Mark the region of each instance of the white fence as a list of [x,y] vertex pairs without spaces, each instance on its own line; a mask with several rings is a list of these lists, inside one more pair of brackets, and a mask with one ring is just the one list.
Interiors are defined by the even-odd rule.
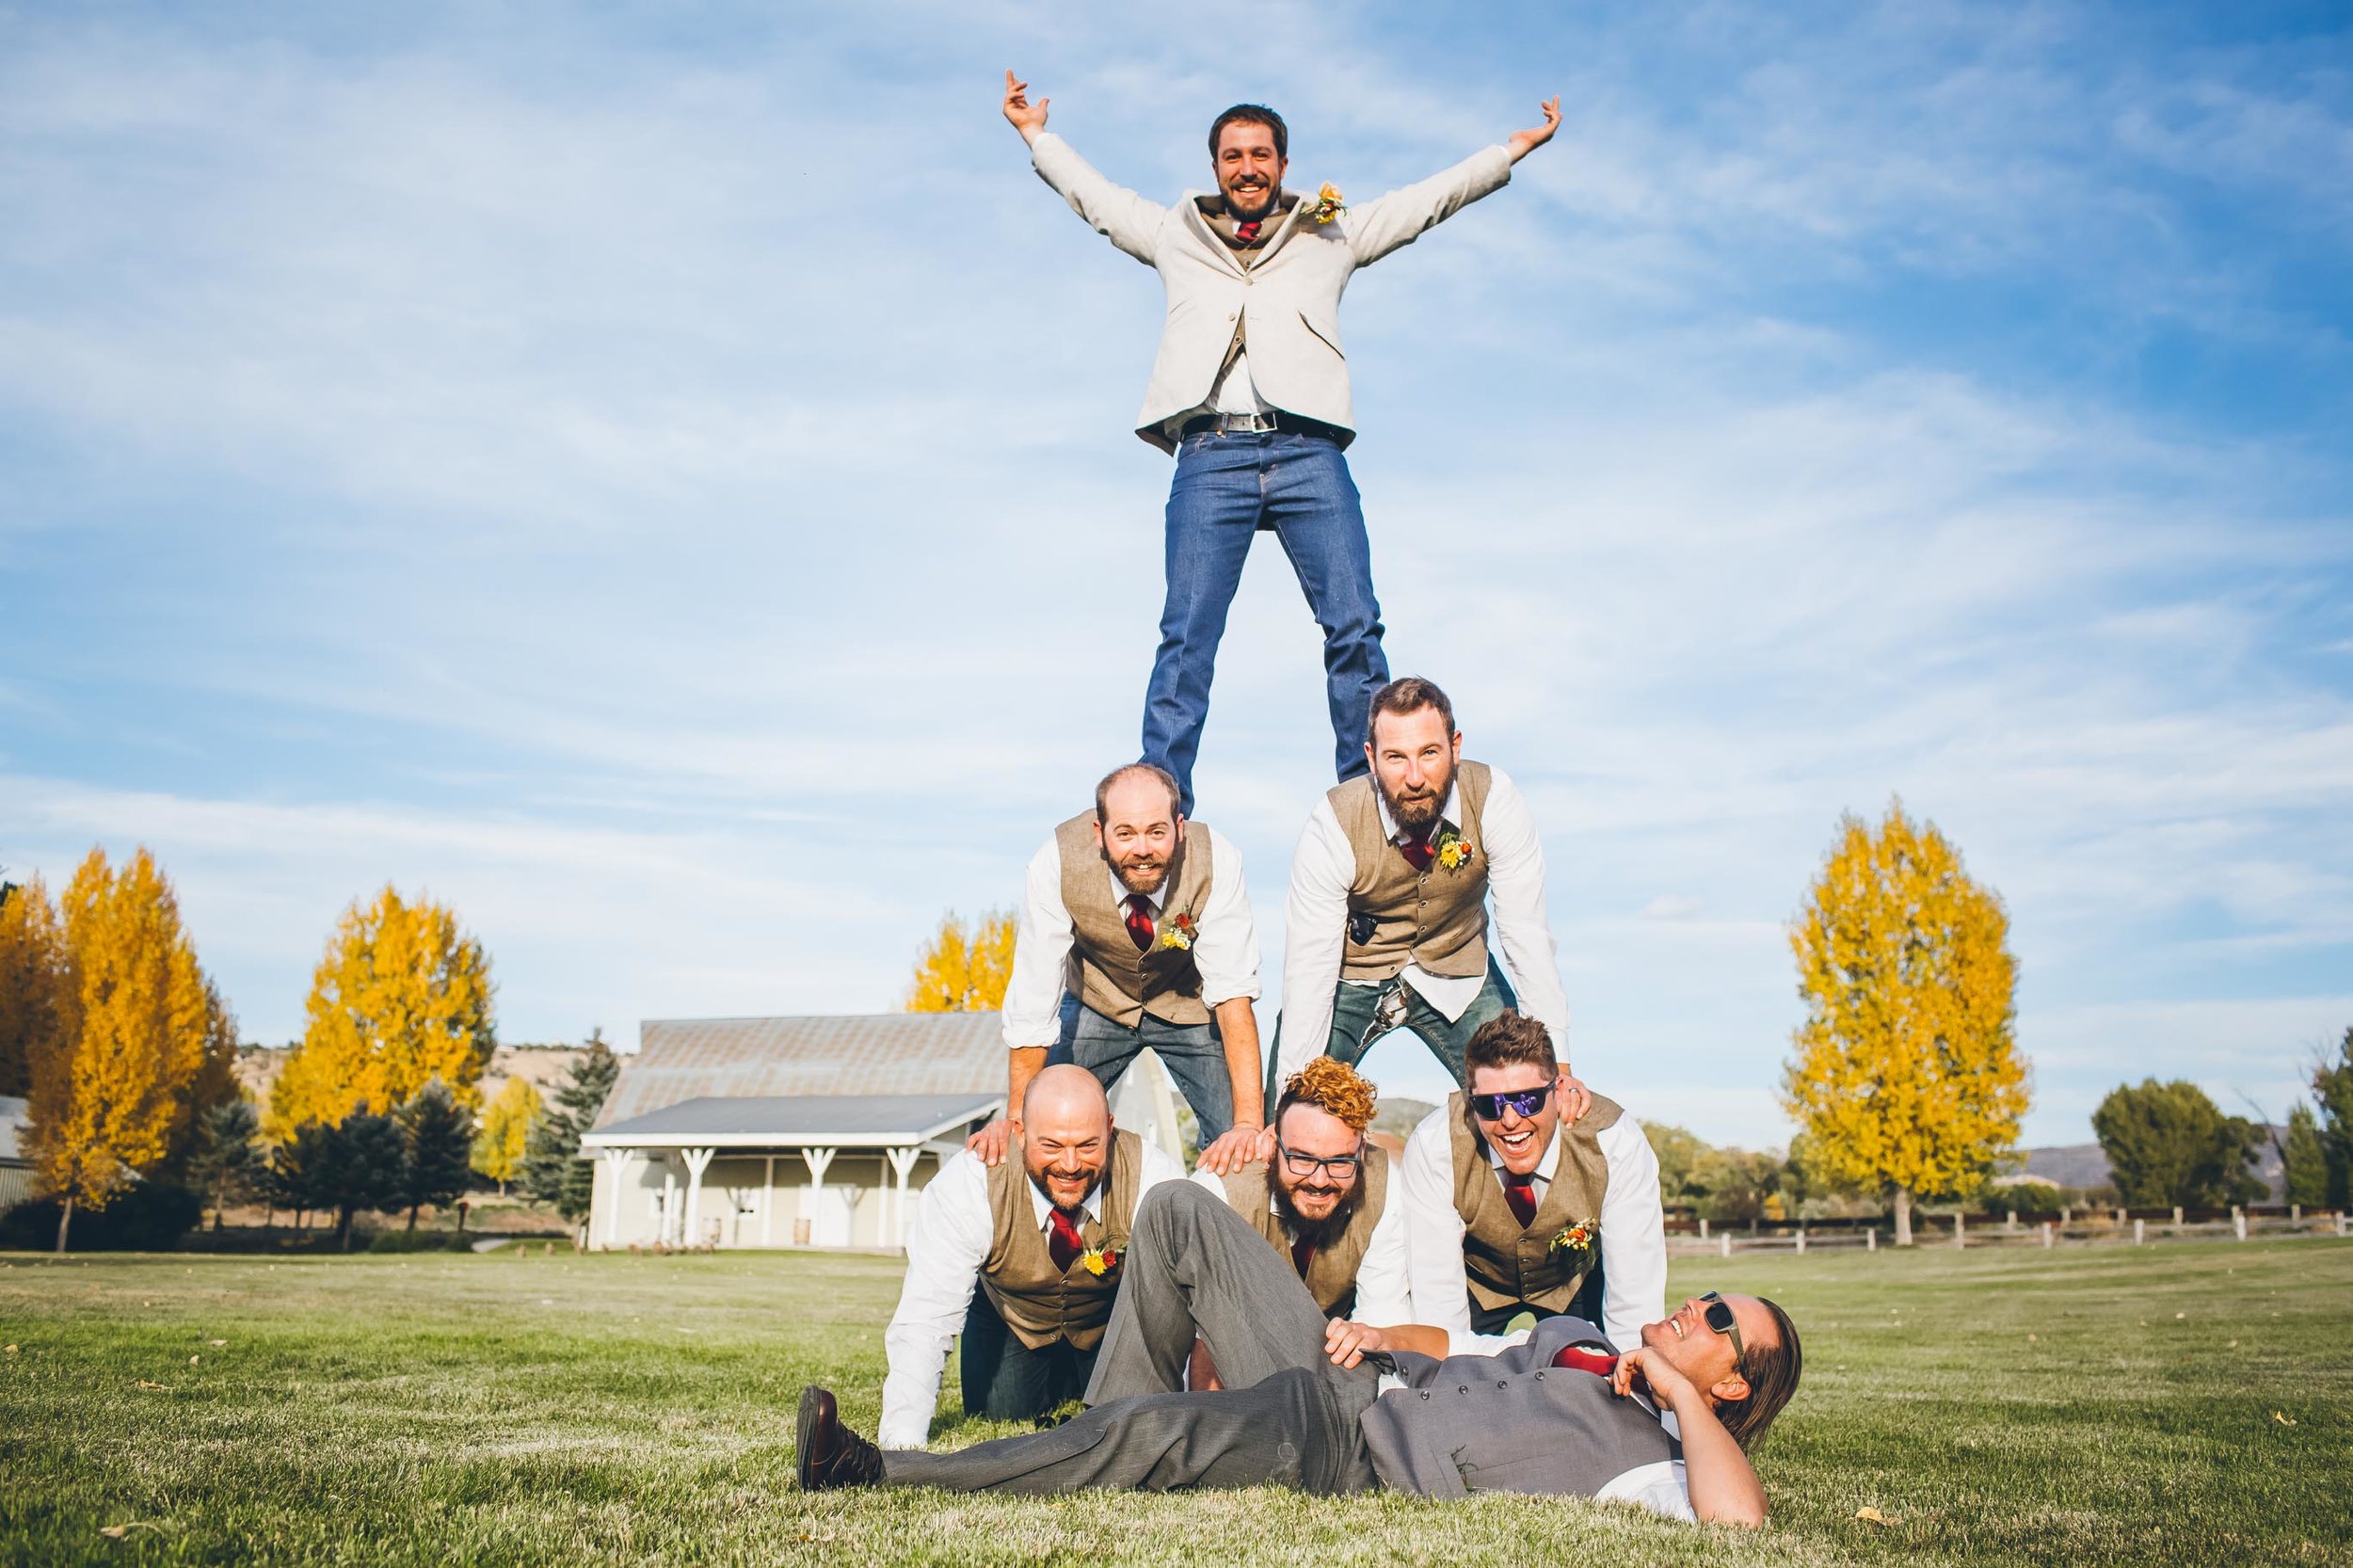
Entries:
[[[2128,1218],[2120,1210],[2058,1221],[2023,1222],[1914,1215],[1913,1244],[1918,1247],[2143,1245],[2179,1241],[2309,1238],[2338,1239],[2353,1237],[2353,1222],[2341,1212],[2254,1217],[2235,1208],[2229,1219],[2208,1221]],[[1670,1256],[1720,1256],[1765,1252],[1875,1251],[1893,1244],[1892,1225],[1783,1228],[1776,1235],[1725,1230],[1713,1235],[1669,1235]]]

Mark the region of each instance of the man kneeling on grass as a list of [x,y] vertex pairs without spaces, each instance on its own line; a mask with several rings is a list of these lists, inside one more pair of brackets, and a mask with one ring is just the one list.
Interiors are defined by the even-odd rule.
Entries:
[[[1098,1488],[1153,1491],[1283,1484],[1319,1495],[1350,1495],[1378,1486],[1441,1498],[1491,1490],[1631,1500],[1670,1517],[1758,1525],[1767,1515],[1764,1493],[1746,1454],[1798,1386],[1801,1356],[1796,1329],[1778,1306],[1758,1297],[1705,1295],[1641,1329],[1641,1346],[1615,1355],[1594,1324],[1566,1315],[1544,1320],[1499,1354],[1437,1357],[1411,1347],[1445,1348],[1444,1332],[1425,1326],[1377,1327],[1324,1318],[1295,1271],[1227,1205],[1193,1183],[1164,1183],[1141,1206],[1121,1288],[1088,1387],[1089,1411],[1058,1429],[938,1454],[880,1451],[840,1423],[833,1395],[816,1386],[804,1391],[798,1416],[798,1470],[805,1489],[890,1484],[1029,1495]],[[1196,1336],[1210,1347],[1226,1390],[1181,1392],[1181,1379]]]

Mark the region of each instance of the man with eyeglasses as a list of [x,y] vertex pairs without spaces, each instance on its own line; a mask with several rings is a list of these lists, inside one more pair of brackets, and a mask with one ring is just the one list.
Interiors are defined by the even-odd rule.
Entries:
[[1424,1120],[1409,1138],[1400,1172],[1416,1320],[1445,1329],[1455,1351],[1472,1348],[1525,1314],[1540,1320],[1569,1314],[1599,1322],[1612,1345],[1629,1346],[1664,1305],[1666,1257],[1657,1159],[1638,1122],[1614,1102],[1597,1095],[1580,1115],[1565,1110],[1567,1076],[1558,1063],[1548,1030],[1533,1017],[1509,1012],[1480,1027],[1466,1046],[1468,1089]]
[[[1373,1329],[1406,1324],[1411,1319],[1405,1230],[1386,1153],[1366,1137],[1378,1107],[1376,1088],[1347,1064],[1321,1056],[1289,1078],[1276,1104],[1274,1158],[1225,1175],[1197,1170],[1193,1181],[1223,1199],[1295,1270],[1321,1314]],[[1213,1359],[1206,1352],[1195,1361],[1191,1386],[1218,1387]]]
[[[1323,1318],[1297,1274],[1223,1201],[1181,1182],[1158,1189],[1140,1209],[1129,1267],[1088,1389],[1089,1410],[1058,1429],[935,1454],[881,1453],[840,1424],[834,1396],[819,1386],[804,1390],[796,1429],[798,1478],[807,1490],[887,1484],[1040,1496],[1093,1488],[1152,1491],[1282,1484],[1318,1495],[1349,1495],[1380,1486],[1432,1498],[1496,1492],[1625,1499],[1673,1518],[1757,1526],[1767,1517],[1767,1496],[1748,1456],[1800,1383],[1802,1352],[1794,1323],[1765,1299],[1709,1293],[1644,1326],[1620,1353],[1591,1321],[1554,1317],[1494,1354],[1429,1355]],[[1195,1339],[1211,1346],[1230,1387],[1216,1392],[1179,1388]]]
[[[1278,1074],[1289,1074],[1319,1052],[1355,1064],[1387,1032],[1403,1028],[1422,1039],[1458,1086],[1464,1080],[1464,1046],[1477,1028],[1507,1010],[1524,1010],[1565,1042],[1568,1014],[1546,917],[1545,856],[1528,803],[1502,771],[1465,758],[1450,699],[1433,681],[1408,676],[1383,686],[1372,697],[1365,753],[1372,772],[1337,786],[1316,806],[1298,842],[1289,892],[1283,1004],[1275,1051]],[[1585,1089],[1571,1077],[1572,1111],[1583,1112]]]

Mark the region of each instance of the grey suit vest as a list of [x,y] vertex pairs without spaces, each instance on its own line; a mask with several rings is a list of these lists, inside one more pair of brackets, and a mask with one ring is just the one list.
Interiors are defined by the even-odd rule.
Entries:
[[1495,1356],[1465,1355],[1443,1360],[1401,1352],[1392,1357],[1408,1386],[1381,1395],[1359,1419],[1376,1473],[1388,1488],[1418,1496],[1456,1498],[1476,1490],[1594,1496],[1616,1477],[1645,1464],[1681,1458],[1681,1446],[1641,1402],[1611,1394],[1607,1380],[1589,1372],[1550,1367],[1559,1350],[1583,1341],[1609,1342],[1596,1324],[1561,1316],[1538,1322],[1527,1342]]

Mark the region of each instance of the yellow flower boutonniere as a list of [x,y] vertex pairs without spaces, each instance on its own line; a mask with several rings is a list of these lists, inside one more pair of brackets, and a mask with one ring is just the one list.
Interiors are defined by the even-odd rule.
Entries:
[[1310,214],[1313,221],[1320,225],[1328,224],[1347,210],[1342,193],[1331,184],[1325,182],[1321,187],[1316,203]]
[[1120,1255],[1107,1244],[1099,1247],[1090,1248],[1082,1252],[1080,1261],[1091,1274],[1100,1277],[1117,1267]]
[[1448,871],[1458,870],[1471,859],[1476,849],[1471,841],[1461,836],[1451,825],[1441,830],[1435,844],[1435,858]]
[[1590,1218],[1565,1227],[1551,1238],[1547,1245],[1547,1252],[1564,1252],[1580,1260],[1591,1255],[1596,1243],[1598,1229],[1597,1221]]
[[1196,923],[1189,914],[1180,913],[1167,919],[1162,924],[1157,945],[1161,950],[1190,951],[1198,934]]

